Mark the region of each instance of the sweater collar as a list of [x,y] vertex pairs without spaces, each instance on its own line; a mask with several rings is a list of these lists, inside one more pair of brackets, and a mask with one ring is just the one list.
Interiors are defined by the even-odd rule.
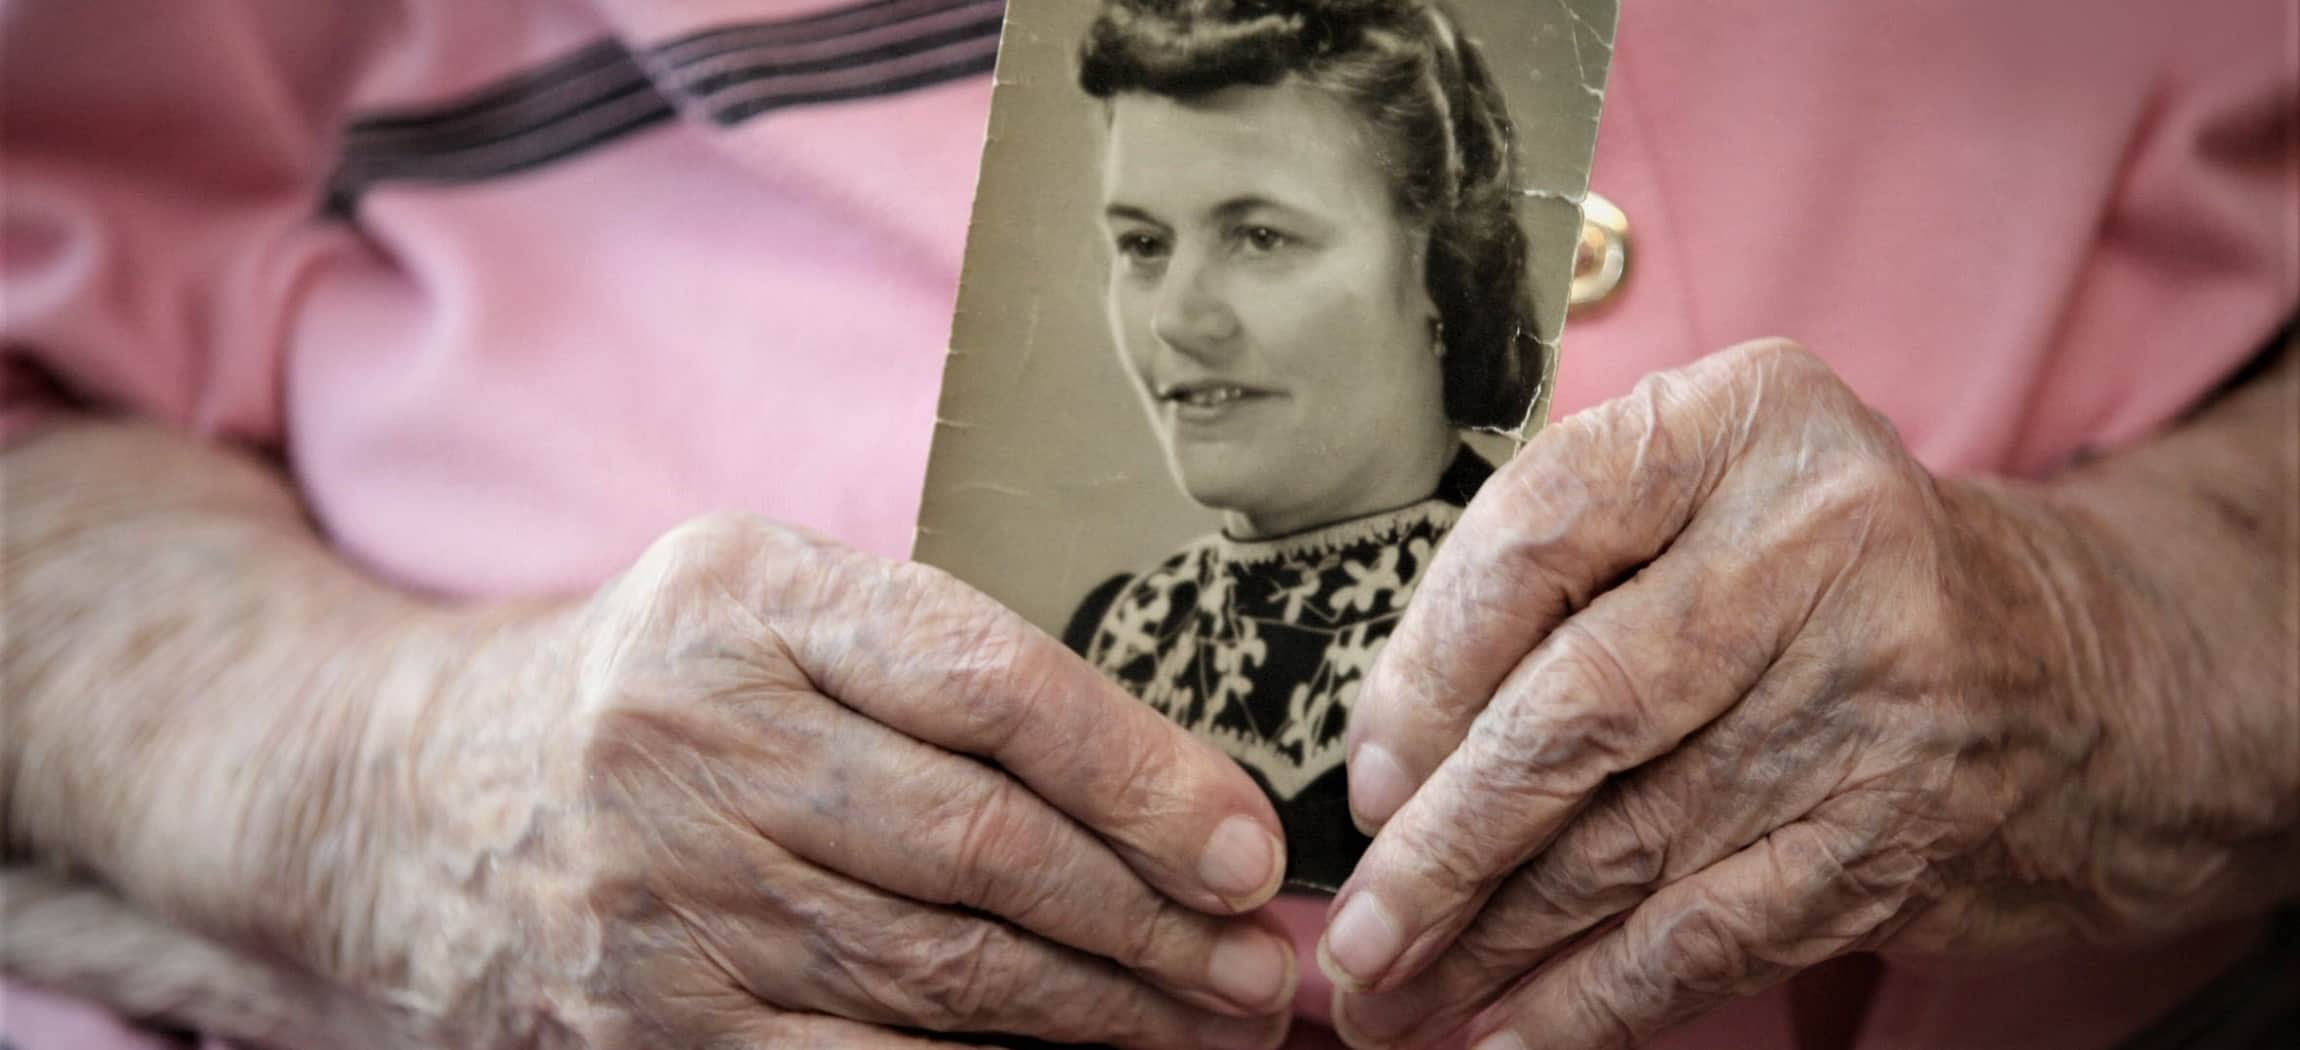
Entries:
[[1467,446],[1461,445],[1430,496],[1408,505],[1272,537],[1241,539],[1222,533],[1211,538],[1214,552],[1223,562],[1251,566],[1317,557],[1355,547],[1386,545],[1421,529],[1441,534],[1459,518],[1462,509],[1495,469]]

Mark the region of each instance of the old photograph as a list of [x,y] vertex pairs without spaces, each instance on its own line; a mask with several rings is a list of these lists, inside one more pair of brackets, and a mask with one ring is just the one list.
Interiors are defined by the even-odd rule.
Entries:
[[1287,825],[1291,885],[1331,890],[1365,845],[1348,816],[1343,774],[1345,721],[1356,690],[1452,523],[1500,462],[1547,417],[1616,13],[1612,0],[1444,3],[1422,0],[1018,0],[1011,4],[915,553],[1015,608],[1145,702],[1219,746],[1258,778]]

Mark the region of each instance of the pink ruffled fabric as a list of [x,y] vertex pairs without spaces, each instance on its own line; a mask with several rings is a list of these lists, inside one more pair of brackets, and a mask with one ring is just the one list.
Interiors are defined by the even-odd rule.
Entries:
[[[573,159],[489,182],[377,187],[350,225],[316,210],[349,115],[441,102],[605,37],[644,47],[702,27],[828,10],[840,0],[536,0],[532,3],[80,0],[0,5],[6,150],[0,162],[0,331],[6,433],[27,434],[58,403],[49,381],[79,400],[282,451],[327,535],[352,559],[410,587],[475,597],[589,589],[670,525],[704,509],[753,509],[897,557],[911,536],[990,86],[986,77],[717,125],[690,114]],[[1879,4],[1808,0],[1712,0],[1697,4],[1627,3],[1593,185],[1632,217],[1635,270],[1613,304],[1572,326],[1557,408],[1566,413],[1624,392],[1638,377],[1754,336],[1786,334],[1817,348],[1935,469],[2041,473],[2083,448],[2140,440],[2229,374],[2299,305],[2289,10],[2277,0]],[[1886,970],[1855,1047],[2103,1048],[2177,1001],[2243,947],[2240,928],[2142,952],[2077,954],[2006,969]],[[90,1008],[9,982],[0,1027],[20,1050],[129,1050],[156,1044]],[[1792,1046],[1795,1026],[1787,994],[1732,1007],[1670,1038],[1669,1047]],[[1322,1017],[1327,992],[1310,959],[1323,902],[1281,904],[1304,949],[1303,1015]]]

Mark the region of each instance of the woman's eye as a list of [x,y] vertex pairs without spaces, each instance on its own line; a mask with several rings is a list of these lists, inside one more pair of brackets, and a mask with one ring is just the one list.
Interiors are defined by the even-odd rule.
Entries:
[[1150,234],[1131,233],[1121,235],[1117,238],[1115,248],[1119,255],[1136,262],[1153,262],[1163,258],[1166,253],[1164,240]]
[[1273,252],[1290,244],[1292,240],[1288,235],[1266,226],[1248,226],[1240,229],[1237,234],[1241,242],[1254,252],[1261,253]]

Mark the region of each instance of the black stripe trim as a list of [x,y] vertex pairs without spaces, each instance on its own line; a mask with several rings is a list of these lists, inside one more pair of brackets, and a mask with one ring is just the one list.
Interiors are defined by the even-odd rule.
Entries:
[[632,77],[600,81],[580,93],[553,89],[512,106],[461,119],[452,126],[428,136],[405,135],[381,139],[354,131],[347,134],[346,162],[350,164],[388,163],[395,159],[409,159],[461,154],[523,138],[546,137],[596,110],[619,106],[635,96],[646,96],[670,109],[670,101],[634,65]]
[[989,42],[994,51],[1000,16],[996,13],[922,35],[893,40],[862,51],[779,63],[750,62],[690,79],[682,77],[678,87],[704,98],[734,87],[761,80],[851,70],[875,64],[891,62],[959,44]]
[[735,50],[772,45],[791,45],[820,42],[877,30],[902,23],[930,19],[951,11],[976,7],[1004,8],[1004,0],[876,0],[794,19],[736,24],[703,30],[679,37],[650,49],[650,56],[677,67]]
[[438,157],[413,156],[346,161],[331,181],[324,204],[326,214],[347,218],[355,214],[359,197],[379,183],[398,181],[442,183],[473,182],[533,170],[675,118],[677,109],[657,94],[627,113],[557,141],[523,140],[521,149],[456,165],[452,154]]
[[[960,27],[994,21],[1001,17],[1001,3],[973,3],[948,7],[919,17],[822,40],[768,42],[718,48],[708,54],[676,61],[665,60],[659,52],[647,56],[658,78],[678,89],[691,91],[695,84],[734,70],[761,67],[787,67],[802,63],[825,63],[864,57],[871,53],[903,46],[905,42],[935,35]],[[996,30],[984,30],[986,36]]]
[[327,193],[328,213],[349,216],[367,188],[389,181],[468,182],[531,170],[666,121],[676,116],[683,98],[714,122],[729,126],[775,109],[886,96],[992,71],[1004,0],[871,0],[849,7],[788,20],[734,25],[698,32],[636,55],[614,40],[600,41],[443,106],[385,112],[360,119],[346,129],[343,159]]
[[786,107],[852,101],[900,93],[971,76],[990,74],[995,64],[996,50],[993,46],[977,56],[969,56],[935,67],[855,86],[773,94],[713,110],[712,118],[720,124],[731,125],[772,110]]
[[643,86],[554,119],[551,124],[529,133],[515,133],[447,148],[430,149],[420,152],[381,152],[347,156],[343,168],[371,180],[408,177],[474,178],[532,167],[532,157],[541,154],[557,155],[566,142],[595,140],[601,126],[621,127],[627,131],[675,115],[675,107],[663,96]]
[[526,73],[516,74],[460,102],[449,106],[390,111],[362,118],[349,127],[347,134],[385,137],[392,133],[434,134],[469,122],[494,119],[496,112],[527,105],[537,98],[549,96],[598,73],[616,79],[645,77],[629,50],[614,40],[602,40]]

